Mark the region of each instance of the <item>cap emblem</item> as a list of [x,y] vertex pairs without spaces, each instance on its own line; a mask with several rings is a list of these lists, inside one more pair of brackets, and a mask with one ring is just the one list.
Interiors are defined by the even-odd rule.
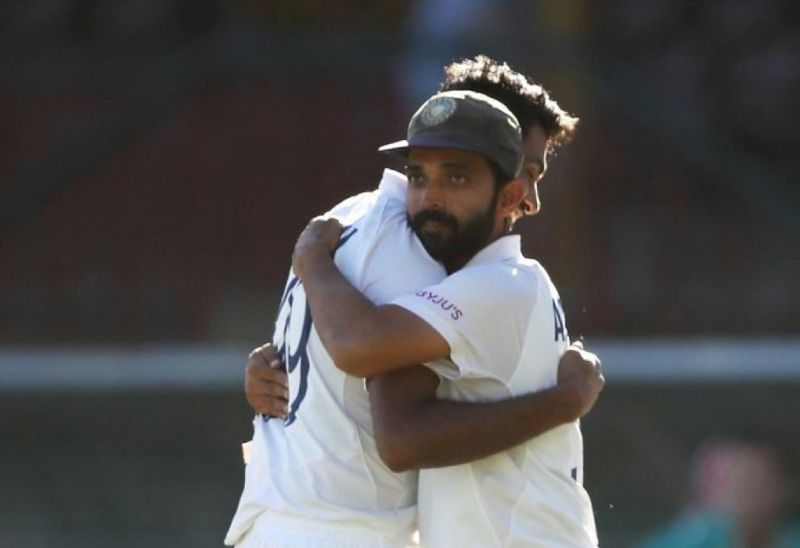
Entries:
[[457,103],[453,98],[447,97],[440,97],[429,101],[420,115],[420,119],[423,124],[427,126],[432,126],[440,124],[449,118],[455,111],[457,107]]

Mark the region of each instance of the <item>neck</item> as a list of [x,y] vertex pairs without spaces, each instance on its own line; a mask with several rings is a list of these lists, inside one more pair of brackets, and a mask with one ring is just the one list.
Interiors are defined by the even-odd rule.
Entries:
[[502,216],[498,213],[496,213],[493,224],[491,233],[492,241],[510,233],[514,223],[514,219],[513,214]]
[[494,241],[494,239],[489,241],[482,247],[470,253],[466,253],[462,255],[448,259],[442,262],[448,275],[457,271],[464,267],[468,263],[483,249]]
[[474,255],[466,257],[462,257],[456,258],[452,260],[443,262],[443,264],[448,275],[449,275],[459,270],[465,266]]

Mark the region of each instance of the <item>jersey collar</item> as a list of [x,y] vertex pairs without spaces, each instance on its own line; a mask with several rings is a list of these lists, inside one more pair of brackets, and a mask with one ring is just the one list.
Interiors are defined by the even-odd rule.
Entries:
[[518,260],[523,258],[521,250],[521,237],[517,234],[511,234],[500,237],[479,251],[465,266],[468,266]]
[[393,170],[388,169],[384,169],[383,175],[379,185],[379,189],[388,196],[399,200],[405,202],[407,198],[407,180],[405,175]]

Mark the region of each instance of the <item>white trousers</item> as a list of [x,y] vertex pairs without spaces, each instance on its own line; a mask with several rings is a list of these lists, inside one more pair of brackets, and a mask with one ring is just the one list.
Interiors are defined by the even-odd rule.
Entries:
[[[236,544],[236,548],[405,548],[407,547],[387,540],[385,536],[376,531],[361,528],[357,528],[272,516],[265,511],[256,520],[253,526]],[[415,543],[407,546],[417,546]]]

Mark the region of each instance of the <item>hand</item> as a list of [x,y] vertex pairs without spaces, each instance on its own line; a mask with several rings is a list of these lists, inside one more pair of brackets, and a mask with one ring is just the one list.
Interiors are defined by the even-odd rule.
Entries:
[[283,418],[287,417],[289,392],[288,387],[288,379],[284,365],[280,360],[274,345],[268,343],[254,349],[249,355],[245,373],[245,382],[244,386],[247,401],[254,410],[262,415]]
[[292,265],[296,275],[302,279],[305,271],[306,258],[315,253],[325,253],[331,256],[338,244],[343,227],[336,218],[320,216],[311,220],[299,237],[295,245],[292,261]]
[[574,397],[575,413],[575,419],[582,417],[591,410],[605,384],[605,380],[602,371],[602,364],[599,358],[594,354],[584,350],[581,342],[577,341],[571,345],[563,355],[559,363],[558,374],[558,386],[569,390]]

